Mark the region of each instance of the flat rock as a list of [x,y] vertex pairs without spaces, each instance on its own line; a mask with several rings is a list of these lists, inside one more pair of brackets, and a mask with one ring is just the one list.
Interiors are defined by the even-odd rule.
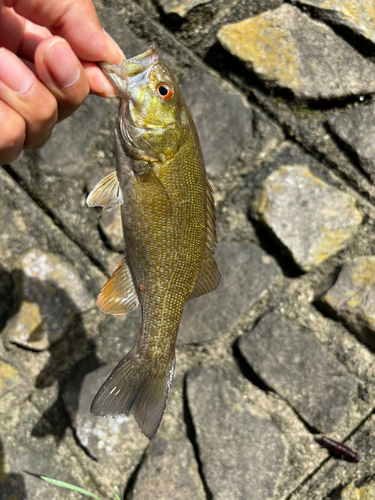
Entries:
[[347,324],[355,331],[362,341],[374,348],[375,348],[375,256],[362,256],[355,258],[343,266],[337,279],[333,287],[323,296],[322,300]]
[[271,388],[282,397],[286,399],[299,415],[312,427],[322,432],[331,432],[333,428],[344,420],[347,413],[356,388],[356,382],[343,366],[331,356],[313,336],[284,318],[276,312],[263,317],[257,324],[254,329],[246,333],[239,341],[239,348],[246,360],[257,375]]
[[374,183],[375,181],[375,103],[345,111],[338,115],[332,117],[328,122],[330,129],[356,158],[359,164],[369,176]]
[[215,177],[222,173],[230,163],[234,161],[251,141],[253,135],[252,126],[252,110],[244,102],[239,94],[232,93],[220,86],[215,79],[205,73],[201,73],[180,86],[182,94],[191,113],[197,129],[201,144],[207,172],[210,177]]
[[111,249],[117,252],[124,252],[124,239],[122,226],[121,213],[121,207],[114,207],[103,211],[99,220],[99,226],[101,230],[104,235],[107,242]]
[[272,498],[278,478],[283,468],[286,452],[281,433],[269,420],[261,418],[251,411],[252,407],[246,404],[241,394],[237,389],[221,379],[219,373],[213,368],[206,369],[202,367],[190,371],[187,376],[187,395],[189,408],[195,429],[202,467],[202,471],[213,500],[242,499],[262,500]]
[[303,270],[307,270],[323,261],[340,250],[344,245],[354,234],[362,220],[362,216],[355,206],[355,200],[353,196],[345,193],[331,186],[312,174],[306,166],[282,166],[267,177],[263,184],[262,192],[256,205],[256,209],[281,242],[288,248],[296,262]]
[[347,43],[337,36],[331,28],[319,22],[315,21],[295,7],[285,3],[279,8],[239,22],[223,26],[218,32],[217,37],[224,48],[242,61],[264,81],[282,88],[291,90],[297,98],[318,100],[323,99],[334,99],[375,92],[375,66],[362,57]]
[[158,434],[151,442],[147,452],[146,457],[139,470],[132,495],[132,500],[163,500],[167,499],[180,500],[192,499],[201,500],[205,500],[206,498],[202,482],[199,475],[198,469],[198,465],[195,459],[193,447],[188,439],[184,437],[177,439],[167,439]]
[[314,10],[321,19],[349,28],[357,34],[361,35],[373,43],[375,43],[375,10],[373,2],[365,0],[298,0],[302,5],[306,5],[314,8]]
[[110,366],[106,365],[85,374],[86,367],[81,365],[67,382],[63,397],[65,406],[71,418],[78,440],[91,456],[100,461],[106,461],[111,460],[122,468],[134,468],[138,463],[149,441],[142,434],[136,422],[132,416],[120,416],[116,418],[108,418],[98,417],[90,414],[90,405],[97,391],[115,366],[115,364]]
[[250,243],[222,242],[218,243],[218,247],[215,257],[221,276],[220,283],[217,290],[203,296],[187,302],[185,305],[178,337],[179,343],[186,343],[199,342],[217,337],[226,333],[236,320],[269,290],[281,274],[280,270],[274,259],[267,254],[256,245]]
[[211,0],[158,0],[159,4],[165,13],[170,14],[176,14],[183,18],[195,7],[199,5],[203,5],[211,2]]
[[94,306],[94,298],[86,289],[78,274],[71,265],[63,261],[55,255],[35,249],[24,254],[15,266],[13,274],[15,285],[14,301],[16,310],[15,314],[9,320],[4,330],[4,334],[8,341],[37,351],[46,349],[56,342],[63,336],[73,319],[75,314],[86,311]]

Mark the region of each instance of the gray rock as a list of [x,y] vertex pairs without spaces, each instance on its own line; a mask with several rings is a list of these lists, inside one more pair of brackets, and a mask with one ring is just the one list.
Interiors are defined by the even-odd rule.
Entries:
[[308,99],[332,99],[375,92],[375,66],[362,57],[347,43],[337,36],[328,26],[315,21],[295,7],[284,3],[280,8],[236,23],[223,26],[218,32],[217,36],[223,47],[241,60],[262,79],[271,84],[291,90],[297,98]]
[[177,14],[182,18],[195,7],[199,5],[203,5],[208,3],[212,0],[158,0],[158,2],[164,11],[165,13],[169,14],[174,13],[172,14]]
[[362,106],[351,110],[348,110],[338,115],[332,117],[327,123],[332,131],[356,157],[358,162],[363,169],[369,176],[374,183],[375,181],[375,103],[366,106]]
[[124,252],[124,239],[122,226],[121,213],[121,207],[114,207],[107,210],[103,210],[99,222],[99,226],[105,237],[107,242],[111,249],[117,252]]
[[217,337],[226,333],[236,320],[269,290],[281,274],[280,270],[273,258],[268,255],[256,245],[249,243],[227,242],[220,242],[215,256],[221,275],[219,287],[214,291],[201,297],[188,301],[185,305],[178,337],[179,343],[199,342]]
[[295,325],[276,313],[271,313],[261,319],[255,328],[247,333],[240,339],[239,346],[241,352],[256,374],[270,387],[288,402],[310,426],[322,432],[331,432],[333,428],[344,420],[347,413],[356,388],[356,382],[343,366],[331,356],[327,352],[318,341],[304,330]]
[[179,439],[167,439],[158,434],[152,441],[147,452],[145,460],[142,464],[134,488],[132,498],[134,500],[164,500],[168,499],[179,500],[195,499],[198,500],[206,500],[204,489],[198,471],[198,465],[195,459],[193,447],[188,439],[184,437]]
[[361,256],[354,259],[344,265],[333,287],[324,295],[322,299],[344,322],[350,326],[364,343],[375,349],[375,256]]
[[340,250],[343,246],[354,234],[362,220],[362,216],[355,206],[355,200],[353,196],[342,192],[314,176],[306,166],[282,166],[267,177],[263,184],[263,190],[256,205],[257,211],[279,239],[291,252],[295,261],[302,269],[307,270],[323,261]]
[[86,374],[84,372],[84,366],[77,370],[68,381],[63,396],[64,402],[70,416],[78,439],[82,446],[95,458],[100,461],[106,461],[111,460],[123,469],[134,468],[139,461],[149,441],[142,435],[136,422],[132,416],[120,416],[116,418],[104,418],[91,415],[89,411],[91,403],[96,393],[115,365],[110,366],[106,365]]
[[250,142],[253,134],[252,127],[252,110],[246,106],[240,96],[229,92],[223,88],[211,77],[203,73],[181,84],[181,92],[188,106],[198,131],[208,175],[214,177],[222,173],[240,154]]
[[245,401],[238,390],[222,380],[215,369],[196,368],[187,374],[187,391],[188,403],[196,433],[203,474],[214,500],[242,500],[246,499],[261,500],[272,498],[277,481],[283,467],[286,452],[280,432],[270,421],[259,417]]
[[75,314],[86,311],[94,306],[94,298],[86,289],[79,276],[72,266],[63,261],[53,254],[45,253],[38,249],[34,249],[23,255],[15,266],[13,276],[15,284],[14,300],[17,311],[8,322],[4,330],[4,335],[8,341],[36,350],[42,350],[46,349],[59,340],[63,335],[72,321]]
[[21,381],[20,375],[16,367],[4,360],[0,359],[0,398],[9,391],[14,389],[18,386]]
[[314,10],[321,19],[343,26],[348,27],[356,33],[364,37],[375,44],[375,11],[373,3],[366,0],[298,0],[302,5],[306,5],[314,8]]

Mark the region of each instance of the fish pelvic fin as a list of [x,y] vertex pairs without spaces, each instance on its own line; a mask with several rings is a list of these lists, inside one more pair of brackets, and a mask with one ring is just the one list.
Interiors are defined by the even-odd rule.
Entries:
[[141,429],[144,435],[150,439],[154,436],[159,426],[164,413],[174,373],[175,361],[174,357],[167,365],[161,367],[158,363],[145,357],[136,345],[119,363],[106,380],[96,395],[91,405],[90,412],[95,416],[116,417],[131,412]]

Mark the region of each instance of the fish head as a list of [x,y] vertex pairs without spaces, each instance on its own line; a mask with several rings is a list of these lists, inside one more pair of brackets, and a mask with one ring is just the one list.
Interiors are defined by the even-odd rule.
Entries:
[[183,101],[179,91],[175,77],[167,66],[159,57],[155,46],[151,46],[146,52],[128,60],[126,59],[115,65],[100,63],[102,69],[106,75],[116,88],[118,93],[121,98],[119,114],[119,126],[128,156],[149,161],[163,162],[176,154],[181,144],[181,109]]

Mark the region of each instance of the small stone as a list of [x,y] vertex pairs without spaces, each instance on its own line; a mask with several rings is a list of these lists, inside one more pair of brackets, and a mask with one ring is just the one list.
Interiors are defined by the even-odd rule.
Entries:
[[303,270],[307,270],[323,261],[340,250],[357,229],[362,220],[361,213],[355,208],[355,200],[353,196],[342,192],[314,176],[306,166],[283,166],[267,177],[263,184],[263,190],[256,207],[265,222],[292,254],[295,261]]
[[323,297],[323,301],[347,324],[354,330],[364,343],[368,344],[370,347],[375,348],[375,256],[361,256],[354,259],[343,266],[335,284]]
[[84,373],[86,366],[81,366],[68,381],[63,396],[64,402],[73,424],[78,439],[82,446],[96,459],[106,461],[110,459],[123,468],[128,469],[137,465],[149,441],[142,434],[135,420],[131,415],[127,416],[123,415],[116,418],[106,418],[90,415],[90,406],[93,399],[102,384],[115,366],[106,365],[88,373]]
[[210,177],[218,176],[235,160],[250,142],[253,136],[252,125],[252,110],[245,105],[239,94],[231,93],[222,87],[209,75],[202,73],[181,85],[181,92],[190,111],[197,129],[201,144],[207,172]]
[[263,317],[257,324],[254,329],[245,334],[239,341],[239,348],[246,360],[257,375],[270,387],[283,398],[287,400],[305,422],[315,429],[321,432],[331,432],[333,428],[344,420],[347,413],[356,388],[356,382],[343,366],[331,356],[314,337],[275,312]]
[[56,342],[63,336],[76,314],[86,311],[94,306],[93,296],[88,292],[78,274],[70,264],[62,261],[55,255],[34,249],[23,255],[14,268],[13,277],[15,285],[14,300],[16,307],[16,312],[9,320],[4,330],[4,334],[8,341],[38,351],[46,349]]
[[275,261],[256,245],[249,243],[227,242],[219,242],[218,248],[215,257],[221,276],[220,283],[217,289],[201,297],[188,301],[185,305],[178,336],[179,343],[186,343],[199,342],[217,337],[226,333],[240,316],[246,311],[269,290],[281,274],[280,270]]
[[347,27],[356,33],[364,37],[375,44],[375,9],[372,1],[362,0],[299,0],[299,3],[313,7],[315,11],[323,20]]
[[223,26],[218,32],[217,36],[224,48],[242,61],[262,79],[271,84],[291,90],[297,98],[308,99],[331,99],[371,93],[375,91],[375,66],[362,57],[347,43],[337,36],[331,28],[319,22],[315,21],[292,5],[284,4],[279,8],[239,22]]
[[245,401],[238,389],[221,380],[219,373],[213,368],[206,369],[202,367],[190,371],[187,376],[187,394],[189,409],[192,416],[204,477],[214,500],[242,499],[261,500],[273,497],[275,487],[284,465],[286,452],[280,431],[268,420],[258,416]]
[[328,122],[328,124],[333,133],[340,139],[357,158],[360,165],[369,176],[374,183],[375,181],[375,103],[366,106],[362,106],[342,113],[331,118]]
[[124,240],[122,224],[121,215],[121,207],[117,206],[106,210],[103,210],[99,221],[99,226],[104,235],[109,246],[116,252],[124,252]]
[[178,14],[182,18],[195,7],[199,5],[203,5],[208,3],[212,0],[158,0],[158,2],[166,14]]
[[180,439],[166,439],[159,434],[152,440],[147,452],[146,457],[142,465],[138,474],[132,496],[132,500],[152,500],[163,499],[184,500],[188,499],[201,500],[205,500],[206,496],[204,490],[198,471],[198,465],[195,459],[193,447],[188,439],[184,437]]
[[0,359],[0,398],[6,393],[10,390],[17,386],[20,380],[20,377],[17,369],[7,362]]

